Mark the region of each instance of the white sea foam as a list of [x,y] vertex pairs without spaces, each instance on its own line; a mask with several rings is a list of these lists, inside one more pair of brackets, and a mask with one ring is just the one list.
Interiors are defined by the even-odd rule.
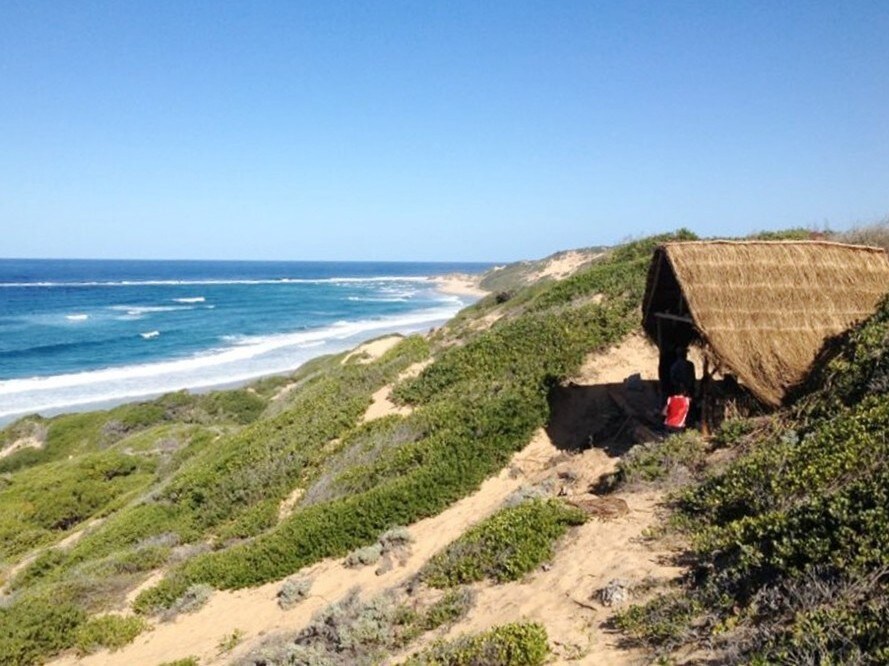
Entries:
[[160,335],[160,331],[154,330],[152,331],[140,333],[140,336],[144,339],[152,339],[157,337]]
[[368,338],[391,332],[410,333],[424,330],[444,322],[456,313],[457,308],[449,304],[436,308],[417,311],[403,315],[356,321],[340,321],[327,327],[291,333],[262,336],[248,336],[226,339],[225,346],[186,358],[60,375],[13,379],[0,381],[0,419],[6,421],[13,417],[33,412],[52,413],[90,405],[111,404],[187,388],[197,389],[243,382],[260,376],[290,371],[317,355],[342,351]]
[[347,300],[355,302],[371,302],[384,303],[389,302],[393,303],[398,302],[408,302],[409,298],[395,297],[390,298],[386,297],[368,297],[348,296]]
[[428,282],[432,279],[427,276],[377,276],[369,277],[296,278],[250,279],[203,279],[189,280],[99,281],[69,281],[19,282],[6,282],[0,283],[0,288],[43,288],[66,287],[120,287],[143,286],[196,286],[219,285],[259,285],[282,284],[350,284],[400,282]]
[[153,313],[176,311],[183,310],[191,310],[195,308],[181,305],[177,306],[140,306],[118,305],[108,306],[108,309],[125,312],[127,315],[136,316]]
[[84,321],[89,319],[89,314],[81,314],[77,313],[79,314],[74,314],[66,315],[66,319],[72,321]]
[[186,304],[195,303],[204,303],[206,299],[202,295],[197,297],[193,297],[177,298],[172,299],[174,302]]

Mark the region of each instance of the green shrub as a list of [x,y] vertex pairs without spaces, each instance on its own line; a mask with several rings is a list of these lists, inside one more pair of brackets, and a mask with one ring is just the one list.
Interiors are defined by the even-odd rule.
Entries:
[[447,591],[443,597],[427,608],[418,621],[419,627],[424,631],[430,631],[445,625],[454,623],[466,615],[475,602],[475,595],[472,590],[467,587],[459,587],[459,588]]
[[201,405],[214,419],[229,419],[239,424],[248,424],[256,420],[266,407],[266,401],[255,392],[245,389],[224,391],[216,391],[202,397]]
[[585,523],[586,515],[581,511],[555,500],[531,500],[520,505],[502,510],[475,526],[428,562],[420,574],[424,581],[435,587],[445,587],[474,582],[489,578],[497,582],[516,580],[553,556],[553,544],[569,527]]
[[304,578],[290,579],[283,583],[277,594],[278,606],[284,610],[288,610],[307,598],[313,581],[309,578]]
[[86,619],[86,613],[66,599],[34,596],[20,599],[8,607],[0,607],[0,663],[10,666],[28,666],[42,662],[45,657],[73,646],[75,641],[75,632]]
[[191,613],[195,612],[204,606],[209,600],[214,590],[209,585],[197,584],[188,587],[165,611],[162,616],[162,620],[169,621],[173,619],[178,615],[184,613]]
[[15,474],[14,483],[0,489],[0,557],[16,557],[31,548],[58,540],[63,533],[75,528],[85,521],[111,509],[122,498],[147,487],[154,477],[155,462],[112,451],[77,456],[73,460],[55,461],[21,470]]
[[615,624],[617,628],[649,645],[668,648],[678,645],[689,634],[692,621],[702,613],[702,605],[679,592],[657,595],[647,604],[632,606],[618,613],[615,618]]
[[130,643],[141,633],[148,628],[148,624],[142,619],[137,617],[127,617],[115,615],[106,615],[100,617],[92,618],[85,623],[79,626],[75,634],[75,645],[79,654],[84,655],[92,653],[104,648],[115,650]]
[[883,380],[889,370],[889,302],[884,302],[874,316],[844,337],[834,358],[820,367],[810,385],[811,392],[764,428],[731,426],[734,431],[744,433],[744,454],[679,497],[676,523],[691,533],[694,568],[688,587],[624,612],[622,628],[647,644],[669,650],[678,646],[715,644],[741,661],[756,663],[884,663],[889,653],[889,632],[885,630],[889,607],[889,496],[889,385]]
[[405,666],[538,666],[544,663],[549,654],[548,638],[544,627],[535,623],[514,623],[500,626],[480,634],[462,637],[447,643],[437,643],[406,661]]
[[703,471],[706,453],[706,444],[698,431],[688,430],[681,433],[674,434],[659,442],[652,442],[635,446],[618,463],[617,474],[617,483],[622,486],[660,482],[668,482],[674,485],[688,483]]

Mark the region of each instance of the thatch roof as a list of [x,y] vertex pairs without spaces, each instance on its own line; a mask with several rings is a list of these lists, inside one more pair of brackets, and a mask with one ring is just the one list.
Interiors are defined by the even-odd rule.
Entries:
[[[652,261],[643,306],[643,324],[647,333],[657,341],[659,322],[693,327],[724,367],[761,400],[774,406],[781,402],[788,390],[803,380],[827,338],[837,335],[874,312],[881,298],[889,291],[889,261],[883,249],[818,241],[669,242],[657,248]],[[681,324],[684,317],[690,324]]]

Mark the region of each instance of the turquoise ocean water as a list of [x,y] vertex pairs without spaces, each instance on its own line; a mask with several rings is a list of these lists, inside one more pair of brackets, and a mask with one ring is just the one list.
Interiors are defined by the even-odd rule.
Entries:
[[306,262],[0,260],[0,423],[33,411],[48,414],[144,398],[183,388],[200,389],[243,382],[256,377],[292,370],[313,357],[346,349],[362,341],[389,332],[412,333],[438,326],[474,300],[470,297],[440,294],[430,278],[456,272],[481,273],[489,264]]

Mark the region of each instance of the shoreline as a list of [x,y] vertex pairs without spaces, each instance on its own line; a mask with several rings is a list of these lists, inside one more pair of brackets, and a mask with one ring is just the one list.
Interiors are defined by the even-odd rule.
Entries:
[[447,322],[460,311],[489,293],[478,286],[482,275],[457,273],[427,278],[435,290],[443,295],[464,297],[471,300],[445,318],[426,321],[421,324],[410,324],[389,328],[382,325],[378,330],[366,331],[364,337],[347,337],[342,339],[343,345],[333,343],[332,348],[306,357],[293,366],[276,371],[260,371],[255,374],[216,381],[205,384],[200,383],[155,391],[140,392],[64,405],[23,410],[7,415],[0,415],[0,430],[27,416],[37,415],[43,418],[51,418],[62,415],[104,410],[126,404],[150,401],[166,394],[183,390],[193,394],[204,394],[216,391],[232,390],[245,387],[268,377],[287,376],[295,372],[303,365],[321,356],[348,352],[379,338],[391,335],[410,335],[427,332]]

